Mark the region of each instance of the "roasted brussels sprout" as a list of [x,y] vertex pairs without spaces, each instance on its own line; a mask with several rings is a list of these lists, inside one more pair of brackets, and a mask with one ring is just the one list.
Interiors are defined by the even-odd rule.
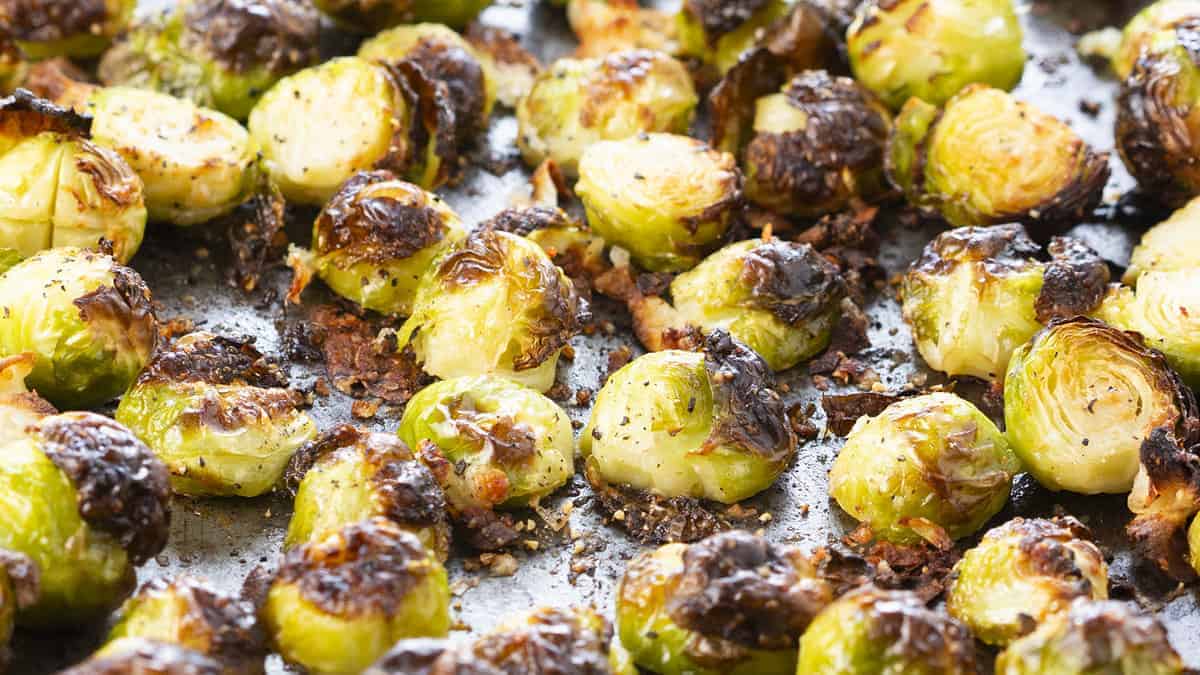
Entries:
[[1143,614],[1124,603],[1078,600],[1066,611],[1049,616],[1036,631],[1014,642],[998,656],[995,671],[997,675],[1091,675],[1101,673],[1116,675],[1181,675],[1188,672],[1178,654],[1171,646],[1165,630],[1156,618]]
[[617,591],[616,622],[621,645],[641,668],[665,675],[790,675],[796,671],[797,638],[833,597],[831,587],[817,576],[815,567],[799,550],[770,543],[763,538],[739,530],[713,536],[691,545],[674,543],[641,554],[629,563]]
[[568,176],[577,175],[579,159],[589,146],[602,140],[618,140],[649,132],[686,133],[699,100],[687,68],[667,54],[645,50],[629,50],[612,54],[602,59],[560,59],[538,76],[529,94],[518,104],[517,115],[519,124],[518,145],[525,160],[531,167],[552,158]]
[[320,36],[319,14],[304,0],[185,0],[163,13],[140,22],[102,58],[98,73],[106,85],[124,85],[161,91],[222,112],[243,121],[261,95],[283,77],[320,62],[319,40]]
[[875,417],[862,417],[855,423],[829,474],[829,493],[846,512],[869,527],[878,539],[908,545],[925,539],[938,545],[973,534],[1007,503],[1013,477],[1021,468],[1002,432],[971,403],[951,393],[933,393],[897,401]]
[[456,28],[464,27],[490,4],[492,0],[314,0],[313,4],[322,12],[345,28],[366,33],[374,33],[402,23],[440,23]]
[[624,485],[668,497],[687,496],[732,504],[767,489],[787,466],[795,453],[796,441],[783,402],[772,388],[774,380],[763,358],[718,329],[705,338],[703,353],[672,350],[643,355],[611,375],[597,396],[589,422],[579,444],[588,464],[589,476],[610,484]]
[[970,628],[975,636],[992,645],[1004,645],[1030,631],[1049,616],[1065,610],[1075,598],[1108,599],[1107,566],[1101,552],[1090,540],[1090,531],[1072,517],[1060,517],[1050,520],[1017,518],[991,530],[954,567],[946,606],[950,614]]
[[1200,269],[1200,199],[1195,199],[1175,212],[1166,220],[1152,227],[1144,233],[1140,242],[1133,250],[1131,260],[1123,279],[1126,284],[1136,287],[1140,276],[1148,271],[1171,272],[1181,270]]
[[589,226],[609,243],[627,249],[637,264],[650,271],[682,271],[692,267],[719,245],[739,212],[741,205],[741,178],[732,155],[713,150],[703,143],[685,136],[657,133],[641,134],[620,140],[596,142],[585,150],[579,161],[579,179],[575,190],[585,206]]
[[302,666],[315,675],[362,672],[400,639],[412,637],[442,637],[450,627],[449,607],[450,593],[445,569],[417,538],[386,519],[377,517],[348,526],[288,551],[268,590],[260,615],[272,643],[288,662]]
[[861,4],[847,35],[851,66],[856,79],[877,94],[893,109],[898,109],[913,97],[939,107],[968,85],[980,83],[1007,91],[1013,89],[1021,79],[1026,58],[1022,43],[1023,35],[1012,0],[869,0]]
[[139,638],[124,638],[113,643],[86,661],[59,673],[59,675],[231,675],[221,662],[196,651],[173,644]]
[[677,16],[677,27],[681,51],[684,55],[691,56],[714,66],[723,73],[735,65],[743,54],[758,43],[762,31],[789,12],[792,4],[787,0],[685,0]]
[[602,57],[608,54],[626,49],[649,49],[675,55],[679,52],[677,19],[674,14],[655,7],[642,7],[637,0],[570,0],[566,3],[568,22],[579,43],[575,53],[576,57]]
[[865,586],[849,593],[830,605],[815,618],[800,640],[798,675],[970,675],[978,672],[975,660],[975,647],[968,631],[958,621],[929,609],[916,594],[908,591],[891,591]]
[[40,252],[7,270],[0,278],[0,355],[11,356],[28,352],[35,355],[32,371],[24,380],[33,389],[61,408],[85,408],[105,403],[125,391],[154,354],[158,339],[158,326],[148,288],[137,273],[104,254],[72,248],[58,248]]
[[1004,385],[1005,419],[1008,439],[1026,469],[1046,488],[1088,494],[1129,492],[1138,471],[1140,446],[1154,429],[1178,425],[1195,405],[1194,399],[1178,379],[1161,354],[1143,346],[1140,337],[1085,317],[1055,321],[1012,354]]
[[972,84],[948,101],[942,110],[919,99],[908,102],[896,118],[888,149],[887,168],[890,180],[905,193],[911,203],[929,212],[938,213],[954,226],[983,225],[1010,222],[1051,225],[1076,219],[1089,212],[1099,201],[1110,173],[1107,154],[1094,152],[1067,124],[999,90]]
[[59,56],[91,58],[101,53],[115,36],[122,32],[130,22],[137,4],[137,0],[4,0],[0,5],[0,33],[10,37],[24,54],[33,59],[44,59]]
[[420,280],[433,261],[466,235],[466,229],[456,213],[437,196],[400,180],[386,170],[354,174],[337,192],[314,222],[312,252],[294,248],[288,261],[296,272],[290,297],[295,303],[314,272],[337,293],[371,310],[405,316],[412,314],[414,297]]
[[1166,426],[1154,429],[1140,446],[1140,467],[1127,500],[1128,507],[1136,516],[1126,526],[1126,532],[1138,553],[1170,576],[1183,581],[1192,581],[1196,577],[1186,563],[1185,538],[1183,534],[1189,518],[1200,511],[1200,422],[1200,411],[1190,390],[1184,389],[1180,401],[1185,420],[1173,428]]
[[8,644],[12,637],[18,609],[29,607],[36,602],[39,591],[39,570],[30,557],[0,549],[0,672],[6,671],[10,657]]
[[18,611],[18,623],[29,627],[54,628],[77,626],[104,616],[132,590],[135,583],[135,568],[160,552],[167,541],[169,488],[166,469],[130,431],[101,415],[80,412],[49,416],[27,430],[27,437],[9,442],[0,451],[0,523],[0,549],[28,556],[40,571],[40,589],[35,603]]
[[564,273],[552,263],[540,245],[521,237],[488,229],[476,230],[432,265],[418,287],[411,316],[399,332],[400,347],[411,343],[426,373],[443,378],[493,373],[544,392],[553,386],[558,358],[569,339],[579,332],[588,307]]
[[1097,317],[1116,327],[1141,334],[1146,345],[1162,352],[1172,367],[1194,388],[1200,389],[1200,266],[1193,269],[1170,272],[1149,271],[1139,276],[1136,289],[1125,287],[1114,288],[1096,313]]
[[1160,0],[1144,8],[1127,24],[1122,32],[1118,51],[1112,61],[1112,66],[1117,76],[1123,80],[1129,76],[1142,52],[1153,40],[1155,35],[1162,31],[1171,29],[1188,19],[1200,18],[1200,3],[1195,0]]

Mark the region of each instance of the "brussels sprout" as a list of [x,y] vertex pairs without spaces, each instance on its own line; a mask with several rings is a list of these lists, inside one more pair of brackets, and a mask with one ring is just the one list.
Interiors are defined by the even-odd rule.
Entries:
[[1195,578],[1185,561],[1183,531],[1190,517],[1200,510],[1200,426],[1197,422],[1200,412],[1191,391],[1183,388],[1182,382],[1176,384],[1183,390],[1180,403],[1185,420],[1175,429],[1166,426],[1154,429],[1142,443],[1139,452],[1140,466],[1126,503],[1135,516],[1126,526],[1126,532],[1138,553],[1157,564],[1168,575],[1187,582]]
[[602,140],[620,140],[645,132],[686,133],[699,99],[687,69],[680,62],[665,54],[646,50],[627,50],[599,59],[560,59],[538,77],[529,93],[518,105],[517,116],[519,124],[518,145],[525,160],[531,167],[552,158],[569,177],[577,175],[580,158],[589,146]]
[[975,406],[952,393],[933,393],[897,401],[876,417],[862,417],[856,422],[834,464],[829,477],[829,493],[847,513],[870,527],[876,538],[900,544],[913,544],[925,539],[937,544],[973,534],[1007,503],[1013,477],[1021,468],[1002,432]]
[[1200,17],[1200,3],[1196,0],[1159,0],[1141,10],[1123,29],[1118,50],[1112,61],[1112,66],[1117,76],[1123,80],[1129,76],[1142,52],[1153,40],[1155,35],[1164,30],[1172,29],[1186,20]]
[[0,245],[27,256],[48,248],[65,246],[102,247],[102,240],[111,246],[114,256],[124,263],[131,259],[142,241],[147,216],[141,180],[117,153],[88,141],[89,120],[36,97],[23,89],[0,101],[0,220]]
[[1099,549],[1090,541],[1091,533],[1073,517],[1063,517],[1050,520],[1017,518],[991,530],[955,566],[948,591],[947,608],[950,614],[970,628],[975,636],[992,645],[1004,645],[1030,631],[1049,616],[1065,610],[1076,597],[1103,600],[1108,598],[1107,566]]
[[1012,354],[1004,386],[1005,418],[1008,439],[1025,468],[1043,485],[1052,490],[1067,490],[1085,494],[1129,492],[1138,471],[1140,446],[1154,428],[1175,426],[1196,403],[1159,353],[1144,347],[1139,337],[1091,319],[1080,317],[1055,321]]
[[665,675],[790,675],[795,672],[798,637],[815,617],[832,599],[832,589],[817,576],[815,566],[795,548],[779,546],[746,532],[736,531],[715,535],[692,545],[674,543],[641,554],[629,563],[617,591],[616,622],[621,644],[642,668]]
[[1188,672],[1177,652],[1171,647],[1166,631],[1155,617],[1143,614],[1126,604],[1112,601],[1100,602],[1078,600],[1066,611],[1049,616],[1035,632],[1014,642],[997,657],[995,672],[999,675],[1179,675]]
[[71,668],[61,671],[58,675],[241,675],[227,670],[221,662],[196,651],[173,644],[139,638],[124,638],[112,643],[86,661]]
[[668,497],[687,496],[731,504],[767,489],[790,463],[797,445],[782,399],[772,388],[774,379],[762,358],[721,330],[714,330],[705,340],[703,353],[670,350],[643,355],[610,376],[596,398],[590,419],[579,445],[587,461],[589,474],[606,483],[624,485]]
[[670,13],[653,7],[641,7],[637,0],[570,0],[566,3],[568,21],[579,43],[575,53],[576,57],[602,57],[608,54],[626,49],[648,49],[676,55],[679,50],[677,42],[678,32],[676,17]]
[[414,297],[420,280],[433,261],[466,235],[466,230],[457,214],[437,196],[400,180],[388,171],[359,172],[344,183],[313,224],[313,252],[294,248],[289,260],[296,272],[290,299],[295,302],[314,272],[337,293],[371,310],[407,316],[412,313]]
[[729,245],[710,256],[694,269],[675,278],[670,287],[673,306],[689,323],[707,331],[723,329],[762,356],[773,371],[785,370],[820,353],[828,346],[833,328],[840,315],[840,303],[846,294],[846,286],[837,268],[807,244],[800,244],[772,238],[768,240],[756,239]]
[[314,422],[299,408],[304,396],[288,388],[285,374],[249,344],[199,331],[180,338],[169,348],[159,352],[124,396],[115,414],[116,419],[130,428],[168,465],[173,490],[181,494],[254,497],[268,491],[278,482],[295,450],[318,435]]
[[508,233],[485,229],[474,231],[431,266],[418,287],[411,316],[398,334],[400,348],[411,343],[426,372],[440,378],[487,374],[502,376],[543,392],[553,386],[558,358],[569,339],[578,333],[588,309],[571,282],[536,243]]
[[274,647],[288,662],[299,665],[315,675],[362,672],[400,639],[412,637],[442,637],[450,627],[449,607],[450,593],[445,569],[417,538],[386,519],[377,517],[348,526],[288,551],[268,590],[260,615]]
[[22,554],[0,550],[0,672],[5,672],[10,658],[8,644],[12,637],[18,609],[26,608],[35,603],[39,592],[39,570],[30,558]]
[[965,627],[956,620],[929,609],[916,594],[908,591],[890,591],[864,586],[842,597],[819,614],[800,639],[798,675],[972,675],[977,672],[974,643]]
[[969,85],[980,83],[1008,91],[1021,81],[1026,57],[1022,44],[1023,36],[1013,0],[869,0],[861,4],[847,35],[851,67],[857,80],[880,96],[891,108],[898,109],[913,97],[938,107]]
[[722,74],[738,63],[742,54],[753,48],[759,42],[762,31],[789,12],[792,4],[787,0],[685,0],[677,16],[677,26],[681,51],[685,55],[694,57],[705,63],[714,65]]
[[125,391],[155,352],[159,330],[148,289],[138,274],[104,254],[71,248],[60,248],[40,252],[9,269],[0,278],[0,354],[10,356],[28,352],[36,355],[32,370],[25,382],[60,408],[85,408],[105,403]]
[[0,31],[11,37],[19,49],[30,58],[43,59],[61,56],[88,58],[99,55],[116,35],[122,32],[130,22],[138,0],[6,0],[0,3]]
[[905,193],[911,203],[931,213],[938,213],[953,225],[982,225],[1009,222],[1056,224],[1086,215],[1099,201],[1110,173],[1107,154],[1094,152],[1069,126],[1057,119],[996,89],[974,84],[961,91],[940,110],[922,100],[911,100],[897,116],[888,149],[887,168],[890,180]]
[[1200,389],[1200,266],[1193,269],[1168,272],[1150,271],[1139,276],[1136,289],[1125,287],[1115,287],[1096,313],[1097,317],[1116,327],[1141,334],[1146,345],[1163,352],[1171,366],[1194,388]]
[[185,0],[166,12],[140,22],[102,58],[99,68],[100,79],[107,85],[124,85],[161,91],[222,112],[243,121],[261,95],[282,77],[319,63],[320,15],[304,0]]
[[1181,270],[1200,269],[1200,199],[1195,199],[1175,212],[1166,220],[1152,227],[1144,233],[1139,244],[1134,248],[1129,266],[1123,278],[1126,284],[1136,287],[1140,276],[1148,271],[1171,272]]
[[90,413],[65,413],[44,418],[27,431],[27,437],[6,443],[0,450],[0,521],[8,525],[0,530],[0,548],[28,556],[40,571],[40,590],[35,604],[18,612],[18,623],[32,627],[57,628],[79,625],[102,617],[130,593],[135,582],[134,568],[162,551],[169,527],[167,470],[129,430],[102,416]]
[[703,143],[685,136],[655,133],[638,135],[620,140],[596,142],[585,150],[579,161],[579,180],[575,188],[584,205],[590,227],[608,242],[628,250],[637,264],[651,271],[680,271],[692,268],[724,238],[741,208],[741,179],[733,155],[713,150]]
[[347,29],[373,33],[404,23],[440,23],[456,28],[464,27],[490,4],[492,0],[313,0],[313,4],[322,12]]

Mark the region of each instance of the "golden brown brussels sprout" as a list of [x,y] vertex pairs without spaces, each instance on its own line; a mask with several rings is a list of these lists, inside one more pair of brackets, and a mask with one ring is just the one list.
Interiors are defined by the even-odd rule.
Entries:
[[974,84],[959,92],[941,110],[919,99],[908,102],[896,118],[888,150],[887,167],[890,180],[905,193],[911,203],[931,213],[938,213],[954,226],[1019,222],[1029,225],[1059,223],[1076,219],[1089,212],[1099,201],[1110,172],[1107,154],[1094,152],[1068,125],[1000,90]]
[[850,432],[829,475],[829,493],[846,512],[869,527],[877,539],[909,545],[925,539],[938,546],[972,534],[1007,504],[1013,476],[1021,469],[1006,439],[989,418],[969,402],[951,393],[935,393],[904,399],[889,406],[876,417],[861,417]]
[[815,566],[797,549],[778,546],[746,532],[736,531],[715,535],[694,544],[668,544],[656,550],[643,553],[629,562],[617,592],[616,621],[620,642],[639,667],[664,675],[790,675],[795,672],[797,639],[821,609],[832,600],[832,589],[817,576]]
[[1169,272],[1183,270],[1200,269],[1200,199],[1195,199],[1176,211],[1166,220],[1152,227],[1144,233],[1140,242],[1133,251],[1129,266],[1123,278],[1124,283],[1136,287],[1140,276],[1148,271]]
[[575,53],[576,57],[602,57],[608,54],[626,49],[648,49],[676,55],[679,50],[676,17],[665,11],[652,7],[640,7],[638,0],[570,0],[566,3],[568,21],[579,43]]
[[37,567],[28,556],[0,549],[0,672],[5,672],[11,655],[8,645],[13,633],[18,609],[28,608],[36,602],[39,592],[39,572]]
[[1141,334],[1147,346],[1162,351],[1170,364],[1192,388],[1200,389],[1200,266],[1192,269],[1169,272],[1150,271],[1138,276],[1136,289],[1115,286],[1094,316],[1116,327]]
[[294,452],[318,434],[311,418],[297,408],[304,402],[302,394],[287,388],[286,378],[277,365],[260,354],[252,345],[200,331],[180,338],[168,349],[160,351],[119,404],[115,418],[128,426],[168,465],[173,490],[182,494],[253,497],[270,490],[279,480]]
[[90,413],[65,413],[44,418],[28,431],[27,437],[5,444],[0,465],[0,523],[0,549],[22,554],[32,560],[40,572],[40,589],[35,603],[18,611],[18,623],[31,627],[56,628],[75,626],[103,617],[133,589],[136,567],[159,553],[167,542],[169,489],[166,468],[129,430],[102,416]]
[[579,180],[575,188],[584,205],[590,227],[609,243],[627,249],[637,264],[650,271],[680,271],[692,268],[721,242],[741,209],[741,179],[733,155],[713,150],[703,143],[685,136],[655,133],[641,134],[620,140],[596,142],[585,150],[579,161]]
[[1159,0],[1144,8],[1127,24],[1122,32],[1119,47],[1112,61],[1112,66],[1117,76],[1123,80],[1129,76],[1142,52],[1153,42],[1155,35],[1164,30],[1171,30],[1188,19],[1200,18],[1200,3],[1196,0]]
[[1193,580],[1194,576],[1186,564],[1183,531],[1189,518],[1200,510],[1200,424],[1196,423],[1199,413],[1188,389],[1181,405],[1190,405],[1185,411],[1187,421],[1179,425],[1179,429],[1164,427],[1154,429],[1140,446],[1140,467],[1126,503],[1136,517],[1126,525],[1126,532],[1138,552],[1169,575],[1181,580]]
[[22,52],[32,59],[43,59],[61,56],[86,58],[98,55],[108,46],[111,40],[126,28],[132,18],[138,0],[1,0],[0,5],[0,33],[11,37]]
[[230,675],[221,662],[196,651],[173,644],[138,638],[125,638],[115,642],[86,661],[59,673],[59,675]]
[[464,27],[489,4],[492,0],[314,0],[313,4],[322,12],[347,29],[373,33],[404,23],[440,23],[456,28]]
[[577,175],[579,161],[585,149],[598,141],[623,139],[645,132],[687,133],[698,99],[691,77],[683,64],[663,53],[644,50],[630,50],[612,54],[602,59],[560,59],[538,77],[529,93],[517,107],[519,126],[518,145],[526,162],[532,167],[552,158],[568,176]]
[[260,615],[272,643],[286,661],[303,667],[315,675],[361,673],[399,640],[411,637],[444,637],[450,626],[449,608],[450,594],[445,569],[417,538],[385,518],[374,518],[346,527],[288,551],[267,592]]
[[681,51],[684,55],[691,56],[715,66],[722,74],[738,63],[740,57],[759,42],[762,31],[789,12],[792,4],[786,0],[685,0],[677,17],[677,27]]
[[1107,566],[1099,549],[1090,541],[1091,533],[1078,521],[1069,516],[1050,520],[1017,518],[991,530],[955,565],[948,591],[947,608],[951,615],[965,624],[977,637],[990,644],[1004,645],[1029,632],[1049,616],[1064,610],[1077,598],[1104,600],[1108,598]]

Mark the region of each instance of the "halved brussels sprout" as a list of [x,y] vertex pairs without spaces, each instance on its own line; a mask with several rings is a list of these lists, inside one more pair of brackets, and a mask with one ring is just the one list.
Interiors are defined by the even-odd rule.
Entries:
[[1136,289],[1115,286],[1094,316],[1116,327],[1141,334],[1147,346],[1163,352],[1171,366],[1194,388],[1200,389],[1200,266],[1193,269],[1168,272],[1152,271],[1139,275]]
[[18,612],[18,624],[38,628],[59,628],[77,626],[103,617],[131,592],[136,581],[134,567],[157,555],[167,542],[169,489],[166,468],[129,430],[101,415],[79,412],[49,416],[27,430],[27,437],[7,442],[0,451],[0,509],[0,549],[22,554],[32,560],[40,572],[40,590],[34,603]]
[[956,620],[927,608],[922,600],[913,592],[882,590],[869,585],[851,592],[830,605],[816,617],[801,638],[797,675],[972,675],[978,672],[973,641],[967,629]]
[[86,408],[104,403],[124,392],[150,360],[158,343],[158,326],[148,288],[137,273],[104,254],[72,248],[58,248],[40,252],[7,270],[0,279],[0,355],[10,356],[29,352],[35,356],[32,372],[25,378],[28,385],[60,408]]
[[570,338],[579,332],[588,307],[567,277],[535,242],[507,233],[482,228],[471,233],[430,267],[417,289],[412,315],[401,329],[398,339],[401,348],[411,343],[426,373],[442,378],[493,373],[544,392],[553,386],[559,354]]
[[637,0],[570,0],[558,4],[566,4],[568,22],[579,43],[575,51],[576,57],[599,57],[626,49],[648,49],[676,55],[679,51],[677,19],[675,15],[657,7],[642,7]]
[[1051,615],[1064,610],[1077,598],[1104,600],[1108,598],[1107,566],[1102,553],[1090,540],[1091,534],[1080,522],[1069,516],[1050,520],[1017,518],[988,531],[977,546],[968,550],[955,566],[948,591],[947,608],[950,614],[970,628],[976,637],[992,645],[1004,645],[1030,631]]
[[196,651],[174,644],[139,638],[124,638],[114,642],[84,662],[60,672],[59,675],[243,675],[235,671],[231,672],[219,661]]
[[1110,172],[1106,153],[1097,153],[1065,123],[1000,90],[973,84],[951,98],[941,110],[919,99],[909,100],[896,119],[888,150],[887,167],[890,180],[905,193],[912,204],[941,216],[955,226],[1019,222],[1030,225],[1078,220],[1098,203]]
[[1172,427],[1182,422],[1186,411],[1194,409],[1194,401],[1159,353],[1146,348],[1139,337],[1091,319],[1081,317],[1054,322],[1013,353],[1004,383],[1006,435],[1024,466],[1041,484],[1052,490],[1066,490],[1085,494],[1129,492],[1139,468],[1139,452],[1143,441],[1158,427]]
[[719,329],[707,336],[702,353],[671,350],[642,355],[610,376],[596,398],[590,420],[580,439],[580,448],[588,464],[589,478],[611,484],[624,485],[667,497],[687,496],[732,504],[767,489],[790,463],[797,443],[782,400],[772,388],[774,379],[763,359]]
[[320,62],[320,15],[304,0],[184,0],[163,13],[141,21],[104,55],[99,67],[100,79],[107,85],[120,85],[157,90],[221,112],[243,121],[262,94],[281,78]]
[[518,145],[525,160],[532,167],[547,159],[553,159],[569,177],[576,175],[580,158],[589,146],[600,141],[625,139],[638,134],[651,132],[686,133],[699,100],[690,75],[684,65],[666,54],[645,50],[629,50],[612,54],[602,59],[560,59],[538,76],[529,94],[518,104],[517,115],[519,126]]
[[1005,90],[1012,90],[1021,80],[1026,58],[1021,27],[1012,0],[869,0],[861,4],[847,35],[851,66],[856,79],[877,94],[893,109],[898,109],[913,97],[938,107],[969,85],[979,83]]
[[295,272],[290,298],[295,303],[314,272],[339,295],[371,310],[405,316],[410,315],[419,282],[432,263],[468,233],[457,215],[440,197],[399,179],[388,171],[359,172],[343,184],[315,221],[313,229],[313,248],[311,252],[293,247],[289,260]]
[[348,526],[288,551],[271,583],[259,615],[273,644],[286,661],[303,667],[315,675],[361,673],[400,639],[412,637],[442,637],[450,627],[449,605],[450,593],[445,569],[415,536],[386,519],[377,517]]
[[795,548],[778,546],[746,532],[736,531],[715,535],[694,544],[668,544],[654,551],[644,552],[629,562],[617,592],[616,621],[621,645],[641,668],[665,675],[790,675],[796,671],[797,640],[817,614],[834,599],[831,587],[818,577],[813,563]]
[[1140,11],[1131,19],[1122,32],[1118,51],[1112,61],[1112,67],[1119,78],[1123,80],[1129,76],[1142,52],[1153,40],[1154,36],[1161,31],[1171,29],[1188,19],[1200,18],[1200,0],[1158,0]]
[[1068,610],[1048,617],[1036,631],[1012,643],[996,660],[995,675],[1091,675],[1102,673],[1109,675],[1181,675],[1188,672],[1179,655],[1170,644],[1166,631],[1157,619],[1123,603],[1111,601],[1101,602],[1078,600]]
[[1148,271],[1169,272],[1181,270],[1200,269],[1200,197],[1177,210],[1166,220],[1152,227],[1144,233],[1139,244],[1133,250],[1131,260],[1123,279],[1126,284],[1136,287],[1140,276]]
[[741,178],[733,155],[713,150],[703,143],[685,136],[656,133],[641,134],[620,140],[596,142],[584,151],[578,166],[579,180],[575,188],[584,205],[590,227],[609,243],[628,250],[637,264],[650,271],[682,271],[692,267],[719,245],[742,207]]
[[677,16],[677,27],[681,51],[685,55],[694,57],[705,63],[713,65],[723,74],[737,63],[742,55],[757,44],[763,31],[790,11],[792,3],[787,0],[685,0]]
[[344,28],[369,33],[374,33],[404,23],[440,23],[456,28],[464,27],[490,4],[492,0],[313,0],[313,5]]
[[168,465],[174,491],[188,495],[257,496],[275,487],[295,451],[318,434],[314,423],[308,415],[297,408],[304,402],[302,394],[287,388],[287,380],[277,364],[264,357],[250,344],[198,331],[180,338],[169,348],[161,350],[122,399],[114,417],[130,428]]
[[895,543],[912,544],[924,540],[940,545],[972,534],[1003,508],[1009,497],[1013,477],[1021,468],[1004,436],[992,421],[972,404],[952,393],[933,393],[897,401],[875,417],[861,417],[850,432],[829,474],[829,493],[846,512],[869,527],[876,538]]
[[0,549],[0,672],[6,672],[11,655],[8,646],[15,627],[17,610],[31,606],[36,601],[39,593],[39,571],[35,563],[26,555]]
[[0,25],[2,32],[11,37],[23,53],[32,59],[45,59],[60,56],[85,58],[96,56],[107,48],[111,40],[127,27],[137,5],[137,0],[7,0],[0,4]]

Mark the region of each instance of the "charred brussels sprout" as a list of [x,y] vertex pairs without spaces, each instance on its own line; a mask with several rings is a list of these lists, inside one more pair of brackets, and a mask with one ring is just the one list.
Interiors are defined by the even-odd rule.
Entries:
[[1023,35],[1012,0],[867,0],[860,7],[847,35],[851,66],[857,80],[876,93],[893,109],[898,109],[912,97],[937,105],[944,103],[968,85],[979,83],[1010,91],[1021,79],[1026,58],[1022,43]]
[[528,95],[520,101],[517,110],[519,126],[518,145],[526,162],[532,167],[552,158],[567,175],[577,175],[580,158],[589,146],[600,141],[625,139],[643,132],[686,133],[699,99],[687,69],[678,61],[663,53],[643,50],[617,52],[602,59],[559,59],[538,77]]
[[39,590],[39,572],[34,562],[28,556],[0,549],[0,672],[6,672],[10,656],[8,645],[13,633],[18,609],[27,608],[37,601]]
[[1200,199],[1196,199],[1176,211],[1166,220],[1154,226],[1144,233],[1140,242],[1133,250],[1131,260],[1123,279],[1126,284],[1136,287],[1140,276],[1148,271],[1171,272],[1182,270],[1200,269]]
[[507,233],[484,229],[473,232],[431,266],[418,287],[412,314],[399,333],[400,346],[411,343],[426,372],[441,378],[487,374],[499,375],[543,392],[553,386],[558,358],[569,339],[579,332],[587,306],[563,272],[554,265],[538,243]]
[[1136,289],[1125,287],[1114,288],[1096,314],[1097,317],[1114,326],[1141,334],[1146,345],[1162,352],[1172,367],[1194,388],[1200,389],[1200,267],[1192,269],[1169,272],[1150,271],[1139,276]]
[[716,151],[689,137],[670,134],[642,134],[625,139],[597,142],[586,149],[579,161],[579,179],[576,190],[585,207],[589,226],[607,242],[628,250],[637,264],[650,271],[682,271],[694,266],[723,239],[739,211],[741,204],[741,179],[733,155]]
[[40,589],[36,602],[18,613],[18,622],[31,627],[52,628],[75,626],[103,617],[134,588],[135,568],[160,552],[167,541],[169,492],[166,469],[130,431],[107,418],[90,413],[66,413],[45,418],[28,431],[28,437],[7,443],[0,452],[0,521],[8,525],[0,530],[0,548],[29,557],[40,571]]
[[795,672],[798,637],[833,597],[828,583],[818,578],[813,564],[796,549],[778,546],[743,531],[719,534],[693,544],[669,544],[634,558],[628,565],[617,592],[616,621],[621,645],[641,668],[665,675],[790,675]]
[[940,110],[921,100],[911,100],[899,113],[889,142],[887,168],[891,182],[904,191],[910,202],[926,211],[938,213],[954,226],[981,225],[1009,222],[1058,224],[1084,215],[1098,203],[1110,172],[1106,154],[1094,152],[1067,124],[999,90],[973,84],[954,97]]
[[173,644],[140,638],[124,638],[113,643],[86,661],[59,673],[59,675],[232,675],[220,661],[193,650]]
[[797,443],[780,396],[771,388],[774,379],[763,359],[719,329],[706,338],[703,353],[672,350],[643,355],[611,375],[597,396],[591,418],[580,440],[590,475],[606,483],[624,485],[667,497],[687,496],[732,504],[767,489],[789,464]]
[[1119,78],[1123,79],[1129,76],[1142,52],[1150,45],[1156,35],[1162,31],[1171,29],[1189,19],[1200,17],[1200,3],[1195,0],[1159,0],[1140,11],[1125,27],[1122,33],[1118,50],[1112,62],[1113,69]]
[[400,639],[412,637],[444,637],[450,626],[449,607],[450,593],[445,569],[417,538],[384,518],[374,518],[346,527],[288,551],[270,586],[260,613],[271,642],[288,662],[302,666],[315,675],[361,673]]
[[313,421],[299,409],[304,397],[289,388],[281,370],[249,344],[199,331],[183,337],[157,355],[122,399],[115,418],[132,428],[168,466],[174,491],[187,495],[257,496],[271,489],[278,481],[294,451],[317,435]]
[[1066,611],[1051,616],[1034,632],[1014,642],[997,658],[995,672],[999,675],[1180,675],[1188,672],[1178,654],[1170,645],[1166,631],[1155,617],[1143,614],[1123,603],[1078,600]]
[[776,371],[785,370],[820,353],[828,346],[833,328],[840,315],[840,304],[846,293],[845,283],[836,267],[808,245],[773,239],[764,241],[756,239],[729,245],[709,257],[694,269],[675,278],[670,287],[673,306],[689,323],[707,331],[723,329],[755,351]]
[[321,11],[345,28],[366,33],[374,33],[399,24],[424,22],[445,24],[458,29],[465,26],[490,4],[492,0],[314,0],[313,4]]
[[1074,518],[1066,517],[1050,520],[1017,518],[988,532],[977,546],[969,550],[954,568],[947,603],[948,612],[971,629],[975,636],[992,645],[1004,645],[1030,631],[1052,614],[1066,610],[1076,597],[1103,600],[1108,598],[1107,566],[1101,552],[1090,540],[1090,532]]
[[313,272],[337,293],[371,310],[405,316],[412,313],[414,297],[420,280],[433,261],[466,235],[466,230],[456,213],[440,198],[385,171],[358,173],[343,184],[315,221],[313,231],[313,248],[311,252],[294,249],[289,261],[296,271],[292,297],[295,302]]
[[761,32],[777,20],[783,18],[791,8],[789,0],[685,0],[676,19],[681,52],[715,66],[722,74],[738,63],[740,57],[759,42]]
[[85,408],[105,403],[125,391],[152,357],[158,341],[158,328],[149,291],[139,275],[106,255],[72,248],[45,250],[7,270],[0,279],[0,354],[9,356],[29,352],[36,356],[27,384],[60,408]]
[[905,399],[889,406],[878,416],[860,418],[851,431],[829,474],[829,493],[845,511],[868,526],[878,539],[909,545],[923,539],[939,544],[973,534],[1007,503],[1013,477],[1021,468],[1006,439],[989,418],[970,403],[951,393],[935,393]]
[[23,53],[34,59],[44,59],[59,56],[87,58],[98,55],[108,46],[111,40],[125,29],[132,17],[137,4],[137,0],[3,0],[0,4],[0,32],[10,36]]

